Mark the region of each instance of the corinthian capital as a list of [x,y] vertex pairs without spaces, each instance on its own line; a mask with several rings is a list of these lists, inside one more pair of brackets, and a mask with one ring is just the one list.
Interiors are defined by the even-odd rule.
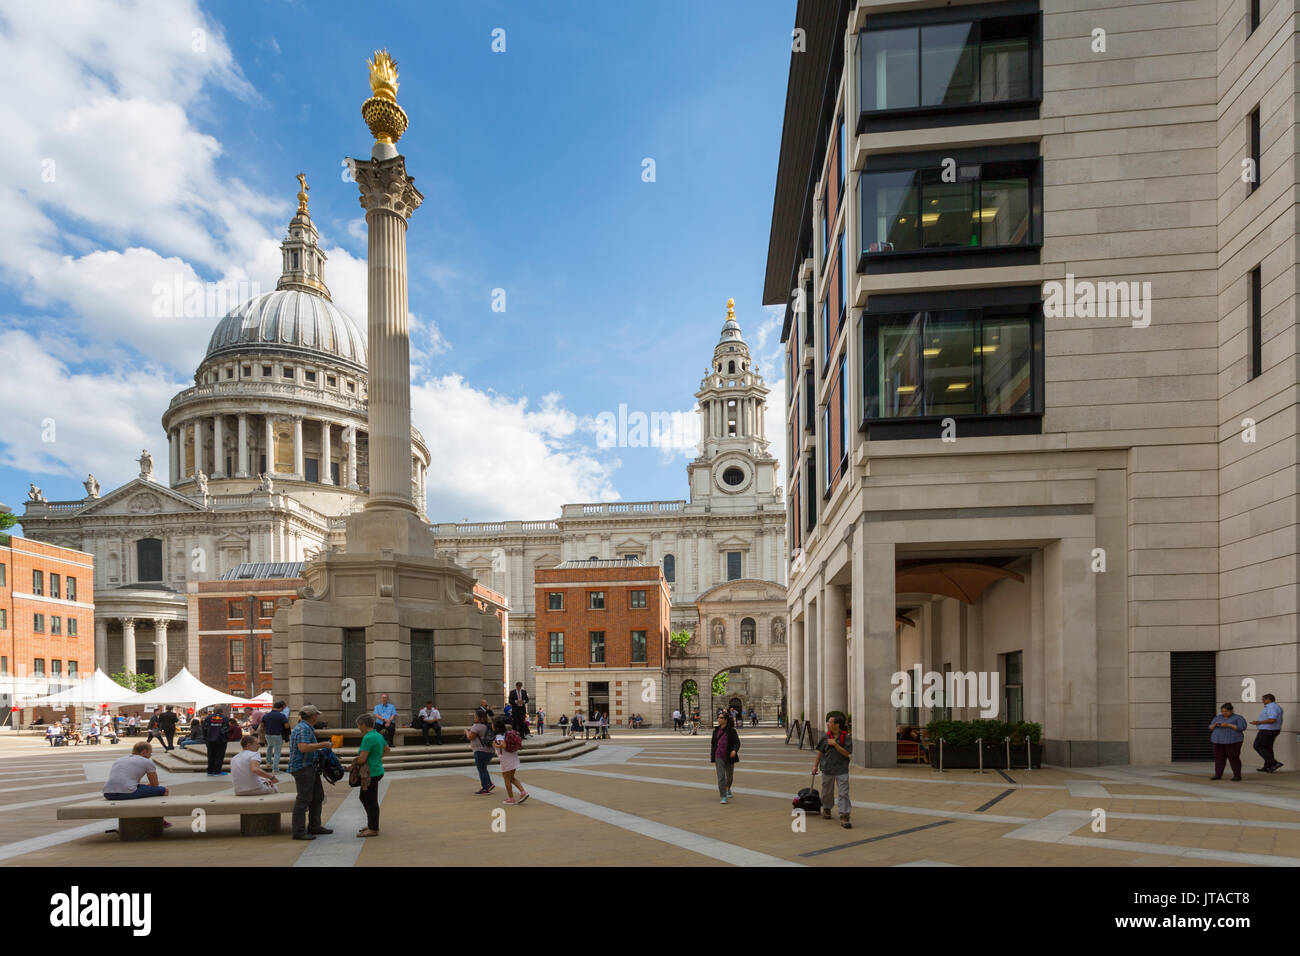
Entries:
[[367,212],[378,209],[395,213],[408,220],[425,198],[413,185],[414,180],[406,174],[404,157],[399,155],[391,159],[348,160],[361,193],[360,203]]

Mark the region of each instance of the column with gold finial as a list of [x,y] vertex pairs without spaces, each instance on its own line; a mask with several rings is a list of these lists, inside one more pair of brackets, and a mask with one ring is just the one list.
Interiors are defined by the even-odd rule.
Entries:
[[369,62],[371,95],[360,109],[374,139],[370,160],[347,160],[359,188],[368,229],[367,245],[370,493],[366,508],[348,524],[349,549],[376,550],[391,548],[400,553],[432,553],[432,546],[411,496],[411,426],[406,234],[409,218],[424,199],[406,172],[404,157],[397,152],[396,142],[408,127],[407,115],[397,103],[397,63],[386,51],[377,51]]

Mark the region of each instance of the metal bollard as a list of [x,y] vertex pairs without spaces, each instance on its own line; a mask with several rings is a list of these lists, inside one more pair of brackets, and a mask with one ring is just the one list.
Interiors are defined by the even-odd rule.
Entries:
[[978,773],[981,774],[985,773],[983,766],[983,738],[977,739],[977,744],[979,755],[979,766]]
[[1026,738],[1027,764],[1027,769],[1032,771],[1032,752],[1030,739]]
[[1008,773],[1011,769],[1011,753],[1010,738],[1009,736],[1005,738],[1006,750],[1006,760],[1007,762],[1006,769]]
[[940,737],[939,740],[939,763],[937,768],[938,772],[945,772],[943,765],[944,760],[943,759],[944,753],[943,748],[944,742],[944,738]]

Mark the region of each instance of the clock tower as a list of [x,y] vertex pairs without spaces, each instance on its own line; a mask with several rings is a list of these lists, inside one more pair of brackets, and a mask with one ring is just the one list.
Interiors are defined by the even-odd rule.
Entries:
[[755,366],[735,316],[734,299],[728,299],[726,318],[709,368],[696,395],[701,415],[701,454],[688,467],[691,505],[703,505],[713,512],[755,511],[760,504],[776,501],[780,505],[776,459],[768,451],[769,443],[765,436],[765,401],[769,391]]

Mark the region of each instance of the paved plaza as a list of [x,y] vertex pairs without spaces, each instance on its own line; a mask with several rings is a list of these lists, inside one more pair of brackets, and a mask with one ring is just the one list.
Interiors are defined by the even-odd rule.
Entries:
[[[1210,782],[1210,766],[1124,767],[938,773],[927,767],[852,769],[853,829],[811,816],[801,833],[790,798],[807,781],[812,755],[785,744],[782,733],[762,728],[745,732],[732,803],[720,806],[705,736],[689,737],[653,730],[619,732],[596,751],[572,760],[524,765],[520,772],[532,798],[521,806],[503,806],[503,787],[490,797],[475,796],[476,778],[472,767],[392,772],[382,783],[382,836],[362,841],[353,835],[365,820],[355,792],[342,783],[326,789],[325,820],[336,832],[303,844],[278,836],[240,837],[237,817],[212,818],[205,833],[194,833],[182,818],[159,840],[125,843],[106,831],[113,822],[59,823],[54,814],[60,805],[98,796],[112,759],[129,752],[126,745],[51,749],[39,737],[0,737],[0,863],[11,866],[274,865],[512,865],[686,865],[943,866],[995,865],[1108,866],[1300,865],[1300,776],[1287,770],[1269,776],[1247,769],[1243,782]],[[179,795],[229,791],[230,779],[163,771],[161,781]],[[1092,829],[1098,810],[1105,811],[1105,832]],[[282,773],[282,788],[292,789],[292,779]]]

